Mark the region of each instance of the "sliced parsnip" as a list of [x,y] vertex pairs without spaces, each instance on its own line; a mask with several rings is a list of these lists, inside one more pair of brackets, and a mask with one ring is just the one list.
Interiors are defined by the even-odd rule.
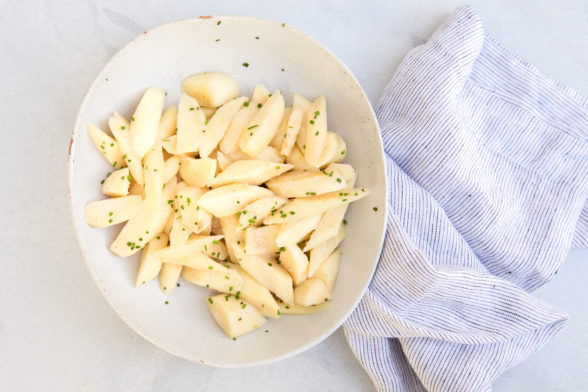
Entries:
[[181,164],[181,159],[177,156],[173,156],[171,157],[165,161],[164,170],[164,174],[163,179],[164,183],[166,183],[170,181],[177,174]]
[[214,177],[216,170],[216,160],[209,158],[202,158],[198,159],[183,157],[179,172],[181,177],[188,185],[199,188],[208,186],[208,185]]
[[346,233],[343,225],[341,225],[338,232],[336,236],[335,236],[318,246],[314,248],[310,251],[310,260],[307,273],[308,277],[314,277],[316,273],[320,268],[321,266],[334,251],[344,238]]
[[247,98],[245,97],[239,97],[228,102],[216,110],[215,114],[208,120],[202,131],[201,137],[198,141],[199,154],[201,158],[205,158],[209,156],[211,152],[215,149],[227,131],[232,120]]
[[116,140],[94,125],[89,123],[87,127],[87,131],[89,136],[96,148],[114,168],[122,168],[127,166],[126,163],[122,157],[122,153],[118,143]]
[[145,202],[152,206],[155,210],[162,200],[162,195],[165,171],[165,165],[163,157],[162,147],[158,144],[148,151],[144,159],[144,179],[145,183],[144,186]]
[[205,116],[201,109],[197,100],[186,94],[182,94],[180,98],[178,106],[177,125],[177,132],[176,151],[181,154],[184,153],[198,152],[198,147],[202,138],[204,137],[203,130],[206,120]]
[[343,139],[337,133],[332,131],[328,131],[324,149],[321,154],[317,162],[317,167],[323,167],[333,162],[338,162],[343,160],[345,156],[346,152],[346,145]]
[[[293,99],[292,112],[288,120],[287,129],[280,151],[281,154],[286,156],[290,155],[292,149],[295,145],[299,135],[301,133],[305,135],[305,124],[304,124],[310,102],[299,94],[295,93]],[[301,140],[302,144],[304,144],[304,140]]]
[[130,126],[130,140],[133,153],[138,159],[142,159],[157,140],[159,126],[163,108],[165,96],[165,91],[159,88],[153,87],[149,87],[145,92],[138,105],[132,118]]
[[336,235],[344,219],[344,216],[348,208],[348,204],[340,206],[327,211],[323,214],[316,228],[313,232],[309,240],[305,245],[303,251],[306,252],[318,246]]
[[233,163],[209,182],[209,186],[216,187],[233,183],[246,183],[252,185],[259,185],[265,182],[269,179],[284,173],[292,168],[292,165],[286,164],[278,164],[271,162],[256,160],[240,160]]
[[228,154],[229,159],[234,162],[242,160],[249,160],[252,158],[250,157],[238,148],[236,150]]
[[353,187],[355,183],[357,176],[356,172],[351,165],[347,164],[332,163],[324,169],[324,172],[332,176],[341,178],[347,183],[349,187]]
[[274,136],[281,121],[284,111],[284,101],[282,96],[279,91],[275,91],[259,111],[242,132],[239,141],[239,145],[242,151],[252,157],[256,157],[267,147]]
[[236,276],[235,280],[236,279],[240,281],[240,278],[236,272],[232,270],[228,270],[221,264],[213,259],[202,253],[198,252],[184,258],[160,258],[165,262],[173,264],[181,265],[193,269],[205,271],[218,272],[226,272],[231,275]]
[[322,264],[319,268],[314,275],[315,278],[319,279],[324,282],[330,294],[332,294],[339,269],[341,252],[338,248],[329,255],[329,256]]
[[232,164],[232,160],[226,155],[219,150],[217,150],[216,155],[216,159],[217,161],[221,171],[223,171]]
[[160,258],[154,256],[154,254],[157,250],[161,249],[167,245],[168,239],[167,235],[160,233],[150,241],[148,245],[144,249],[142,253],[141,258],[136,277],[135,287],[139,287],[155,278],[158,275],[162,265],[162,262]]
[[161,144],[165,151],[166,151],[170,154],[174,155],[178,155],[179,154],[177,150],[177,135],[173,135],[161,140]]
[[175,289],[177,281],[182,271],[182,266],[174,264],[166,263],[162,263],[162,265],[159,274],[159,284],[160,288],[164,293],[169,294]]
[[288,304],[292,304],[294,300],[293,293],[292,279],[288,272],[278,264],[275,260],[251,255],[246,255],[240,263],[241,267],[260,283]]
[[207,236],[202,235],[198,236],[192,236],[183,246],[173,249],[169,246],[159,250],[154,255],[162,259],[182,259],[197,253],[204,253],[216,258],[221,259],[225,259],[227,256],[227,250],[223,243],[220,241],[223,237],[222,235],[214,236]]
[[266,184],[268,188],[278,195],[288,198],[314,196],[346,188],[347,186],[344,180],[338,177],[325,175],[323,172],[314,172],[294,170],[268,180]]
[[353,202],[362,198],[369,194],[369,190],[364,188],[349,188],[320,195],[294,199],[285,204],[274,216],[270,216],[264,220],[264,224],[268,224],[285,223],[294,220],[310,216],[319,214],[336,207]]
[[295,244],[294,244],[284,246],[285,249],[281,249],[279,259],[283,267],[289,272],[292,277],[294,285],[298,285],[307,278],[308,259],[304,252]]
[[287,199],[281,197],[273,196],[258,200],[248,205],[238,213],[239,221],[239,229],[244,230],[248,227],[253,226],[259,226],[268,215],[275,211],[287,202]]
[[299,305],[306,306],[318,305],[326,302],[330,299],[331,295],[327,287],[321,279],[313,278],[304,281],[294,289],[294,302]]
[[242,300],[237,300],[234,296],[221,294],[207,298],[207,306],[213,317],[217,323],[229,338],[236,338],[252,331],[260,327],[265,324],[266,320],[256,307],[249,304]]
[[160,141],[174,135],[177,129],[177,121],[178,111],[175,106],[171,105],[164,110],[161,116],[158,129],[158,135],[157,140]]
[[226,293],[235,293],[242,289],[242,279],[235,271],[227,269],[219,265],[222,270],[220,269],[213,271],[184,267],[182,274],[182,276],[187,282]]
[[185,187],[177,193],[178,198],[174,200],[174,206],[178,209],[181,216],[182,223],[192,232],[198,234],[211,227],[212,216],[206,211],[197,207],[197,200],[209,190],[206,188]]
[[138,158],[133,151],[130,140],[129,123],[119,113],[115,112],[111,115],[108,121],[110,129],[118,143],[122,154],[122,158],[126,163],[132,176],[138,183],[143,184],[144,182],[144,177],[143,168],[141,162],[141,158]]
[[129,195],[136,195],[142,197],[140,198],[144,198],[144,189],[142,185],[133,180],[130,185],[129,190]]
[[289,118],[292,112],[292,107],[286,107],[283,114],[282,119],[278,127],[278,130],[273,138],[270,143],[270,146],[274,147],[279,152],[281,148],[287,133],[288,128],[288,124]]
[[[171,227],[173,222],[174,216],[174,212],[170,203],[168,203],[168,200],[172,200],[176,193],[177,187],[177,180],[174,176],[165,185],[162,194],[161,201],[154,226],[155,227],[154,232],[157,233],[161,232],[165,230],[165,234],[169,237]],[[169,229],[167,227],[169,221]]]
[[[319,214],[295,220],[290,221],[281,225],[280,226],[280,231],[276,239],[276,244],[279,246],[283,246],[291,244],[296,244],[302,240],[306,235],[316,228],[321,218],[320,212]],[[274,216],[284,213],[279,210],[274,213]]]
[[285,159],[284,157],[280,155],[277,149],[271,146],[267,146],[260,154],[255,157],[256,160],[266,161],[271,162],[278,163],[282,163],[286,160]]
[[220,222],[222,231],[225,238],[227,248],[230,258],[235,264],[240,262],[239,258],[241,258],[240,253],[241,248],[239,247],[243,244],[244,245],[244,231],[238,228],[238,220],[236,215],[230,215],[230,216],[219,218]]
[[237,265],[226,264],[232,269],[236,270],[241,277],[243,283],[241,289],[234,294],[238,300],[241,296],[246,301],[257,307],[264,316],[270,317],[275,319],[279,318],[279,308],[277,303],[268,289],[266,288],[256,280],[242,268]]
[[305,149],[303,148],[304,155],[307,162],[316,167],[319,167],[319,160],[322,152],[323,152],[327,138],[327,124],[326,101],[325,97],[321,95],[310,105],[307,112]]
[[137,214],[143,203],[140,196],[132,195],[118,198],[111,198],[87,203],[85,207],[84,214],[85,220],[88,225],[98,228],[114,225],[128,220]]
[[259,85],[256,85],[252,93],[251,101],[255,103],[264,103],[268,100],[271,95],[268,89],[262,84],[257,84]]
[[319,171],[319,169],[311,165],[305,160],[304,156],[297,145],[293,146],[290,154],[286,158],[286,162],[293,165],[297,170],[310,171]]
[[198,200],[198,205],[214,215],[220,218],[235,214],[243,207],[254,201],[264,197],[268,197],[274,195],[268,189],[256,186],[238,183],[222,186],[206,193]]
[[217,109],[215,108],[213,108],[202,106],[201,109],[206,119],[210,119],[215,113]]
[[319,313],[324,311],[330,308],[330,303],[328,302],[318,305],[304,306],[296,304],[292,305],[284,304],[286,303],[280,302],[279,306],[281,314],[300,315],[307,315]]
[[235,98],[239,95],[239,86],[235,80],[230,76],[224,73],[218,72],[205,72],[189,76],[182,82],[182,90],[189,95],[197,99],[201,105],[212,108],[216,108]]
[[279,253],[279,248],[276,244],[276,240],[277,236],[280,231],[280,225],[269,225],[271,226],[257,227],[250,227],[245,230],[245,242],[246,246],[245,249],[247,255],[253,255],[273,259],[277,258],[277,254]]
[[176,249],[184,247],[191,235],[191,230],[182,223],[181,218],[179,212],[175,212],[169,237],[170,241],[170,245],[171,249]]
[[101,187],[101,191],[104,195],[112,197],[120,197],[127,196],[129,192],[130,181],[131,177],[130,177],[128,168],[124,168],[116,171],[110,174],[104,181]]

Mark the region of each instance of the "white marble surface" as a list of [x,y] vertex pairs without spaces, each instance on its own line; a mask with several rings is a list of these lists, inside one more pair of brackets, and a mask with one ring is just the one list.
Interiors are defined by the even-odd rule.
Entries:
[[[117,49],[146,28],[170,21],[205,14],[244,14],[279,20],[301,29],[323,42],[350,67],[374,103],[397,65],[409,49],[425,40],[442,19],[462,2],[452,0],[351,2],[347,1],[175,1],[3,1],[0,5],[0,117],[2,126],[0,215],[3,221],[0,235],[3,251],[0,284],[0,390],[10,391],[138,391],[227,390],[250,391],[373,391],[371,384],[348,348],[341,330],[313,349],[283,362],[252,369],[216,369],[194,364],[171,356],[134,334],[109,307],[95,287],[84,264],[71,225],[66,186],[67,149],[74,118],[82,96],[96,74]],[[588,4],[586,0],[550,1],[504,0],[500,1],[474,0],[470,2],[481,15],[489,31],[508,48],[532,62],[550,76],[588,95]],[[588,250],[571,251],[559,275],[549,284],[537,291],[537,295],[571,314],[567,329],[537,354],[498,378],[494,391],[582,391],[588,383],[588,321],[586,279],[588,275]]]

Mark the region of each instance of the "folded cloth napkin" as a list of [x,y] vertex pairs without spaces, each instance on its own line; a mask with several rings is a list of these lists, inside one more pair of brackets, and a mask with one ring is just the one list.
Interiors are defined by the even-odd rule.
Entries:
[[570,89],[546,78],[534,67],[510,54],[485,33],[479,18],[470,7],[462,7],[445,22],[425,44],[412,50],[400,65],[376,108],[386,153],[389,196],[387,232],[380,263],[367,293],[344,327],[348,342],[379,391],[491,391],[491,381],[506,369],[525,359],[561,330],[567,316],[528,293],[554,277],[570,246],[588,247],[588,101]]

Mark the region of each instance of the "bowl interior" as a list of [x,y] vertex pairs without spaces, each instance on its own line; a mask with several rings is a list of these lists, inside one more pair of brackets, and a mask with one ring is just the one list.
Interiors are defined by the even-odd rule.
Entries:
[[[119,316],[134,330],[155,344],[181,357],[215,366],[244,366],[263,363],[289,356],[308,348],[325,338],[339,326],[361,298],[376,266],[384,233],[386,201],[386,184],[383,156],[378,126],[368,101],[356,80],[341,62],[314,40],[294,29],[274,22],[242,17],[217,17],[208,19],[191,19],[160,26],[142,34],[122,49],[104,68],[90,88],[79,111],[74,132],[70,161],[70,194],[75,224],[82,250],[90,270],[100,290]],[[100,182],[111,169],[94,148],[86,132],[86,126],[89,121],[107,130],[106,120],[114,109],[129,118],[145,88],[154,85],[168,90],[166,104],[176,104],[180,94],[180,83],[187,75],[210,70],[226,72],[237,79],[244,95],[249,95],[256,83],[263,83],[271,90],[280,88],[289,104],[294,90],[312,99],[322,92],[327,97],[329,127],[341,133],[347,144],[347,162],[353,165],[359,173],[356,185],[371,188],[371,195],[351,206],[347,215],[347,236],[342,245],[343,256],[331,308],[326,312],[311,316],[285,316],[278,320],[269,320],[262,328],[235,341],[229,340],[216,325],[205,306],[205,298],[210,291],[182,282],[167,299],[161,292],[155,280],[136,290],[133,285],[139,256],[122,259],[111,254],[107,248],[121,228],[93,229],[84,223],[83,212],[85,202],[104,198],[100,193]]]

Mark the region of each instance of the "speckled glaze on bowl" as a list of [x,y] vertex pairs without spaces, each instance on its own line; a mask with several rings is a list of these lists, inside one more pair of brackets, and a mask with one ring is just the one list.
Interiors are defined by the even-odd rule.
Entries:
[[[203,17],[175,22],[148,30],[121,49],[107,64],[90,87],[79,109],[70,146],[69,189],[75,227],[87,265],[99,289],[117,314],[136,332],[154,344],[178,356],[207,365],[227,367],[250,366],[268,363],[300,353],[323,340],[339,327],[356,306],[367,288],[378,261],[384,236],[387,204],[385,166],[379,130],[372,108],[357,81],[341,61],[316,41],[298,30],[276,22],[246,17],[223,16],[219,17]],[[249,95],[255,84],[263,83],[271,90],[280,89],[289,104],[294,90],[312,99],[322,92],[327,97],[329,127],[341,133],[347,144],[347,162],[353,165],[359,173],[357,185],[371,188],[371,194],[350,207],[347,216],[347,236],[342,245],[343,257],[331,307],[328,311],[310,316],[284,316],[279,320],[269,320],[265,326],[235,341],[228,339],[215,323],[205,306],[205,298],[210,291],[182,282],[169,297],[163,296],[155,280],[136,290],[133,286],[139,255],[124,260],[110,253],[107,247],[121,228],[93,229],[86,225],[83,218],[84,205],[89,201],[104,198],[100,193],[100,182],[111,169],[95,149],[85,131],[88,121],[107,129],[106,120],[114,109],[129,117],[146,87],[159,86],[168,91],[166,104],[176,104],[180,94],[180,83],[187,75],[212,70],[225,72],[237,78],[244,94]]]

